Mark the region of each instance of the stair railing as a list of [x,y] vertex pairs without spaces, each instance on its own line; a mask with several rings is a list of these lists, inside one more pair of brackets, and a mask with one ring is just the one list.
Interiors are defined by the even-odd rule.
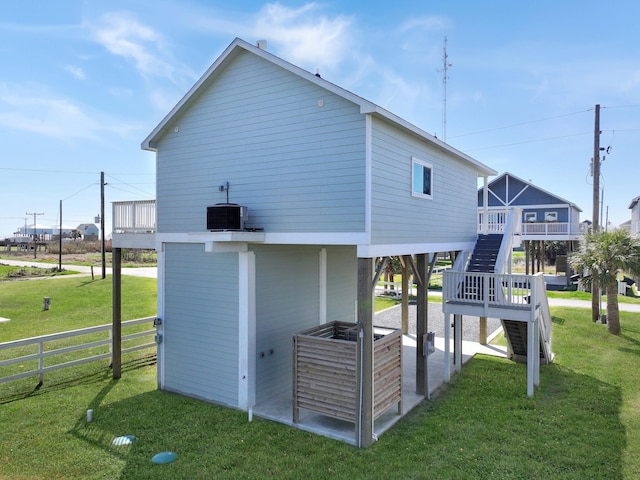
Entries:
[[531,296],[531,300],[534,305],[539,305],[538,312],[541,320],[539,323],[541,338],[541,342],[543,346],[545,357],[549,359],[552,354],[552,322],[544,278],[544,272],[539,272],[533,276],[533,280]]
[[457,257],[451,269],[449,270],[460,272],[465,271],[468,263],[471,256],[472,252],[466,251],[462,251]]
[[514,247],[520,245],[520,233],[521,227],[522,209],[517,207],[512,207],[509,210],[505,224],[503,238],[496,260],[494,269],[495,273],[504,273],[507,271],[508,263],[511,258],[511,253]]

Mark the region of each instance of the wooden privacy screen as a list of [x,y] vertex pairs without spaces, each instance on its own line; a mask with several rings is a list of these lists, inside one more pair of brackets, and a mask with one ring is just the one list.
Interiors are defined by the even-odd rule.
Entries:
[[[293,421],[299,422],[299,408],[311,410],[321,414],[355,423],[357,419],[358,397],[357,366],[358,350],[357,334],[358,330],[356,324],[334,321],[294,334],[293,342]],[[398,407],[398,413],[402,414],[402,331],[374,327],[374,406],[373,419],[377,418],[396,403]]]

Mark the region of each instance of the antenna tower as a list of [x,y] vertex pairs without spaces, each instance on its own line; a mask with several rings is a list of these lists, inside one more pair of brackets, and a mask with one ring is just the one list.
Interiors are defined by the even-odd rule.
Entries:
[[442,103],[442,125],[443,139],[446,143],[446,111],[447,95],[447,91],[448,69],[453,65],[448,62],[447,45],[447,38],[445,35],[444,40],[443,55],[442,60],[443,64],[442,71],[443,76],[442,79],[443,84]]

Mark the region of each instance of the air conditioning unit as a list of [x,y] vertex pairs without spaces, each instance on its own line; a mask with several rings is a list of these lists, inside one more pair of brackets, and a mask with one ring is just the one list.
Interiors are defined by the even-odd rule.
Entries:
[[230,230],[244,230],[246,221],[248,218],[248,210],[246,206],[241,206],[236,204],[224,203],[207,207],[207,230],[213,231]]

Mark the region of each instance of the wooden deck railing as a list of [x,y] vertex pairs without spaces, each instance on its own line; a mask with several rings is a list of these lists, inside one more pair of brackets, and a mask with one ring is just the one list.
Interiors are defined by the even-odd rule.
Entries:
[[[563,222],[521,222],[521,225],[517,233],[523,236],[533,237],[540,236],[576,236],[580,235],[580,225],[577,223]],[[484,217],[484,212],[478,212],[478,232],[482,233],[486,228],[486,233],[490,234],[495,233],[504,233],[509,211],[507,210],[491,210],[487,212],[486,225],[483,225]]]
[[520,275],[498,274],[478,272],[460,272],[448,271],[444,273],[443,286],[443,301],[459,302],[487,307],[531,308],[529,301],[532,295],[532,289],[536,287],[532,283],[532,276],[526,275]]
[[[543,272],[534,275],[502,274],[446,271],[443,278],[443,310],[447,313],[459,313],[459,308],[463,307],[466,314],[495,318],[501,318],[528,321],[536,321],[536,315],[540,316],[542,335],[551,352],[552,326]],[[507,310],[513,311],[510,315]]]

